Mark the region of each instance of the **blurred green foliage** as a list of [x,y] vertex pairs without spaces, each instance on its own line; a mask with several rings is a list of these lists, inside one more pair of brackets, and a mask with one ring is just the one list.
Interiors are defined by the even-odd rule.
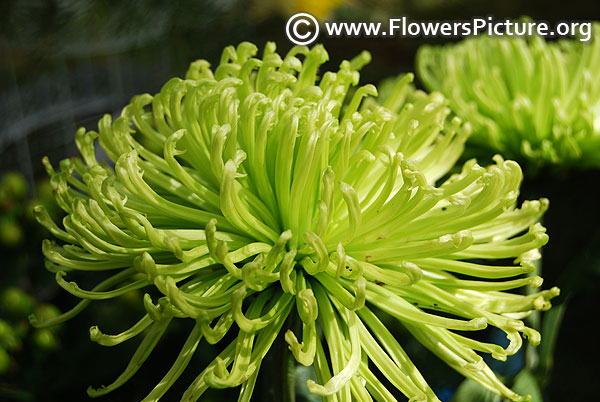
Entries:
[[0,274],[0,346],[0,398],[26,391],[18,390],[26,384],[23,380],[31,366],[30,355],[35,354],[41,359],[45,359],[60,346],[59,338],[60,326],[47,330],[39,330],[31,328],[28,321],[28,316],[33,313],[50,318],[60,314],[58,308],[52,304],[40,301],[36,296],[38,288],[33,285],[33,275],[43,269],[43,260],[36,243],[46,236],[45,229],[39,226],[33,217],[32,209],[34,204],[41,203],[49,207],[49,213],[58,218],[58,210],[54,204],[48,183],[40,182],[36,187],[38,197],[34,199],[28,197],[28,185],[23,175],[17,172],[9,172],[0,177],[0,250],[3,262]]

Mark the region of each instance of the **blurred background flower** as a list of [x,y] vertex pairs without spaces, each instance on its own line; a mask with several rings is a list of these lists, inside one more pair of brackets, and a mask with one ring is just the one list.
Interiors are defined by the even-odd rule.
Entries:
[[590,43],[572,39],[549,42],[542,38],[480,37],[462,41],[458,44],[441,46],[424,46],[419,49],[416,67],[419,77],[429,90],[442,92],[450,99],[454,112],[474,124],[474,133],[470,140],[479,147],[491,148],[530,167],[531,173],[540,168],[559,165],[565,168],[600,168],[600,41],[596,37],[599,32],[598,25],[589,27],[591,36]]

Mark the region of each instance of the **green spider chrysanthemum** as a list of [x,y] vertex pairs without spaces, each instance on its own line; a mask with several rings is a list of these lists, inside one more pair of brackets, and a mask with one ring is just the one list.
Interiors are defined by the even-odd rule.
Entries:
[[[500,382],[478,353],[488,353],[500,361],[519,350],[523,335],[537,345],[540,335],[520,321],[532,311],[549,308],[548,300],[559,292],[556,288],[525,296],[504,290],[541,285],[541,278],[522,276],[533,271],[538,248],[547,242],[545,230],[537,221],[547,207],[547,200],[525,202],[520,209],[515,206],[522,174],[517,163],[497,157],[493,166],[484,168],[471,161],[436,187],[458,160],[470,129],[457,118],[448,121],[449,110],[443,96],[412,90],[412,74],[399,79],[385,100],[362,99],[378,93],[373,85],[359,87],[348,97],[349,89],[358,84],[358,71],[370,58],[367,52],[316,79],[319,68],[329,57],[322,46],[293,48],[283,59],[269,42],[260,61],[254,44],[226,48],[214,74],[205,60],[192,63],[185,80],[174,78],[156,96],[137,95],[115,121],[108,115],[99,121],[99,133],[79,129],[75,138],[82,157],[64,160],[58,173],[46,162],[57,201],[67,214],[60,229],[39,206],[36,217],[63,243],[44,241],[43,251],[60,287],[85,300],[60,318],[35,325],[49,325],[76,315],[91,300],[112,298],[136,289],[154,287],[163,295],[155,304],[147,293],[143,300],[147,314],[120,335],[106,335],[92,326],[91,338],[107,347],[140,335],[143,340],[123,374],[109,386],[87,391],[92,397],[105,394],[125,383],[144,362],[173,319],[194,319],[196,324],[170,370],[144,401],[157,401],[185,369],[202,339],[216,344],[231,330],[238,335],[189,386],[181,401],[196,401],[207,388],[240,387],[240,401],[250,400],[261,363],[276,338],[295,316],[301,323],[301,338],[288,328],[284,338],[297,362],[314,368],[318,382],[307,381],[308,389],[330,401],[396,400],[378,378],[379,372],[412,401],[437,401],[437,397],[377,314],[381,309],[400,321],[420,342],[459,372],[511,400],[524,400]],[[480,331],[489,324],[502,329],[511,342],[506,348],[468,338],[463,331]],[[83,271],[110,271],[114,273],[91,290],[83,290],[63,277]],[[97,161],[94,146],[96,138],[115,165]],[[488,265],[484,260],[515,259],[515,264]]]
[[549,164],[583,167],[600,167],[600,40],[596,39],[599,25],[595,25],[591,41],[567,40],[548,42],[537,36],[527,38],[511,37],[480,37],[467,39],[456,44],[441,46],[423,46],[417,54],[417,73],[427,89],[441,92],[448,97],[453,111],[473,125],[472,141],[501,152],[506,157],[529,161],[536,167]]

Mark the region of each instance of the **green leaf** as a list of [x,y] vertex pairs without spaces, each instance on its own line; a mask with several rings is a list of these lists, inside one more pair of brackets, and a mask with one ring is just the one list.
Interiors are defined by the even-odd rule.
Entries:
[[527,370],[523,370],[516,376],[514,384],[512,390],[522,395],[530,395],[532,398],[532,402],[542,402],[543,400],[539,384],[533,374]]
[[565,302],[554,306],[544,314],[542,326],[542,332],[544,335],[540,344],[539,355],[539,368],[542,374],[542,378],[546,378],[552,369],[554,362],[554,351],[557,339],[564,313],[567,307],[567,302]]
[[458,388],[451,401],[452,402],[501,402],[502,398],[498,395],[488,390],[482,386],[475,382],[469,379],[465,379]]

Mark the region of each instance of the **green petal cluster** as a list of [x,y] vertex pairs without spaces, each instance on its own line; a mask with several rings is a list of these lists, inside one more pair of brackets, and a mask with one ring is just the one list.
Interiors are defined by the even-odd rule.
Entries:
[[581,167],[600,167],[600,42],[597,38],[600,25],[594,24],[591,41],[567,40],[548,42],[537,36],[525,38],[503,36],[470,38],[455,44],[440,46],[423,46],[417,54],[417,72],[426,88],[442,92],[449,100],[453,111],[473,125],[472,142],[500,151],[504,156],[528,162],[533,166],[554,165]]
[[[282,58],[268,42],[259,60],[255,45],[245,43],[225,49],[214,73],[205,60],[192,63],[185,79],[171,78],[157,95],[137,95],[114,122],[108,114],[100,120],[98,132],[80,129],[75,136],[81,157],[63,160],[58,171],[45,161],[57,202],[67,214],[60,225],[52,221],[42,207],[35,208],[38,220],[59,240],[42,243],[48,269],[56,274],[57,284],[83,301],[62,316],[45,322],[31,320],[40,327],[73,317],[92,301],[109,299],[140,288],[161,296],[144,295],[145,316],[118,335],[104,334],[96,325],[90,329],[92,340],[109,347],[139,336],[142,342],[121,376],[107,386],[87,391],[92,396],[104,395],[131,379],[175,319],[194,320],[195,326],[165,376],[143,401],[158,401],[180,375],[204,342],[215,344],[232,332],[235,336],[186,390],[181,401],[195,401],[209,388],[240,387],[239,401],[250,400],[262,362],[276,338],[282,335],[298,363],[314,367],[317,381],[307,381],[307,388],[327,401],[395,401],[394,394],[381,383],[381,375],[412,401],[439,400],[380,317],[381,310],[400,321],[414,337],[457,371],[511,400],[525,400],[502,384],[484,362],[480,352],[503,360],[521,347],[523,334],[533,345],[540,342],[540,335],[521,320],[534,310],[547,309],[558,288],[522,295],[511,289],[540,286],[542,278],[527,276],[548,238],[538,220],[549,204],[546,199],[516,205],[522,174],[517,163],[497,157],[493,166],[481,167],[473,159],[453,174],[448,173],[462,152],[471,127],[453,117],[441,93],[426,94],[411,87],[412,74],[399,78],[384,100],[374,101],[377,90],[373,85],[358,86],[360,68],[371,59],[367,52],[341,64],[338,72],[318,72],[329,56],[323,47],[295,47]],[[488,324],[503,330],[511,343],[506,348],[472,339],[465,334],[484,329]],[[98,276],[97,287],[86,291],[70,279]],[[96,156],[98,142],[112,162],[101,162]]]

